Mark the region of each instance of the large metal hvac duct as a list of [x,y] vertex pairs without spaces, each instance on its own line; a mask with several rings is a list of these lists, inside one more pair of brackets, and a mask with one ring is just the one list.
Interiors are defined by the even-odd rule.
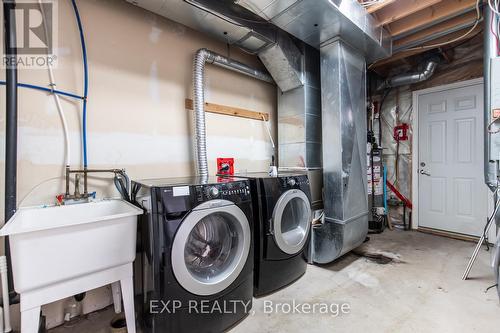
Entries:
[[278,91],[278,109],[277,113],[278,121],[278,163],[280,170],[307,170],[311,187],[312,204],[314,209],[319,209],[323,207],[322,144],[321,95],[320,60],[319,51],[300,41],[296,41],[300,52],[300,60],[304,69],[303,72],[304,82],[302,86],[286,92]]
[[360,53],[365,55],[366,60],[370,62],[389,56],[392,51],[392,42],[390,34],[377,23],[356,0],[236,0],[237,3],[299,39],[316,48],[320,48],[324,44],[330,42],[332,38],[338,37],[343,39]]
[[304,85],[302,61],[302,56],[289,35],[285,33],[272,24],[253,13],[229,0],[126,0],[133,4],[185,25],[196,30],[204,32],[226,43],[240,48],[246,52],[258,55],[281,90],[285,92]]
[[324,223],[314,226],[312,235],[314,242],[310,256],[315,263],[328,263],[358,246],[365,240],[368,230],[367,172],[366,105],[366,67],[364,57],[341,40],[337,40],[321,48],[321,70],[323,143]]
[[[198,31],[201,31],[226,43],[237,46],[250,53],[255,53],[275,42],[275,32],[276,28],[271,24],[269,24],[256,15],[250,12],[233,12],[240,6],[227,6],[223,1],[183,0],[126,0],[126,1]],[[217,11],[225,11],[221,14]]]

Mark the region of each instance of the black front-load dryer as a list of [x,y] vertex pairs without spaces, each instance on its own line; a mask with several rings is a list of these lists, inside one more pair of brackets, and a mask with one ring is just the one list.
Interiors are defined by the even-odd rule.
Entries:
[[254,262],[254,296],[260,296],[271,293],[292,283],[302,276],[306,272],[307,261],[304,255],[304,249],[308,245],[310,228],[312,217],[310,187],[307,174],[295,173],[279,173],[277,177],[272,177],[265,173],[247,173],[249,174],[235,176],[249,179],[252,191],[254,218]]
[[252,205],[249,180],[239,179],[214,178],[177,178],[134,181],[132,185],[132,196],[135,203],[145,209],[138,227],[138,253],[135,268],[135,289],[137,310],[143,331],[152,333],[183,332],[222,332],[232,327],[248,314],[252,305],[253,277],[253,226]]

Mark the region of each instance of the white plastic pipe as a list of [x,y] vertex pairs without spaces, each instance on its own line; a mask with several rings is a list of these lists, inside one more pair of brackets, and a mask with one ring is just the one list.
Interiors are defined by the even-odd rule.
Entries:
[[4,322],[4,328],[3,332],[7,333],[12,331],[10,320],[10,310],[9,295],[8,284],[7,265],[7,261],[5,256],[0,256],[0,275],[2,291]]
[[[70,166],[71,153],[69,135],[67,123],[61,103],[59,96],[53,92],[52,96],[53,95],[57,108],[59,114],[61,119],[65,140],[65,145],[66,151],[65,150],[66,159],[65,157],[66,166]],[[50,85],[51,89],[55,90],[57,86],[56,85],[51,61],[47,61],[47,66],[49,74]],[[45,14],[43,5],[41,0],[38,1],[43,18],[45,18]],[[48,36],[47,25],[45,19],[42,19],[44,25],[44,29],[47,40]]]
[[267,131],[267,133],[271,142],[273,149],[275,149],[275,144],[272,136],[270,127],[269,123],[266,119],[264,115],[261,115],[265,126]]
[[3,317],[3,309],[4,308],[0,307],[0,332],[4,332]]

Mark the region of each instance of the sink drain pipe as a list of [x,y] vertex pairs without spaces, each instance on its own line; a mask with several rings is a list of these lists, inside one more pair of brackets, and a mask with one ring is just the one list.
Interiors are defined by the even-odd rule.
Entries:
[[206,124],[204,106],[205,102],[204,91],[205,65],[208,63],[240,73],[268,83],[274,83],[274,81],[268,73],[254,68],[211,51],[204,48],[197,51],[194,60],[193,79],[194,85],[193,89],[194,101],[195,125],[195,135],[198,175],[204,178],[208,177],[208,164],[206,142]]
[[[14,12],[16,5],[15,1],[9,0],[3,0],[4,24],[4,43],[5,57],[10,60],[8,66],[6,66],[6,105],[5,144],[5,213],[4,217],[6,222],[13,216],[16,210],[17,192],[17,143],[18,121],[18,108],[17,104],[18,96],[17,92],[18,84],[16,38],[16,22]],[[14,297],[16,294],[13,287],[12,271],[9,238],[5,236],[5,253],[7,258],[9,295]],[[4,312],[9,311],[4,307]]]
[[0,275],[2,292],[3,308],[3,328],[2,332],[10,332],[12,331],[10,319],[10,304],[9,300],[8,281],[8,277],[7,279],[8,274],[7,261],[5,256],[0,256]]

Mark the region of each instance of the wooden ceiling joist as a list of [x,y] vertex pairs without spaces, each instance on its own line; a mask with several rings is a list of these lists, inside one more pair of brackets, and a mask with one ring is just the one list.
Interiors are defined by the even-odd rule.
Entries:
[[367,12],[370,14],[371,14],[393,3],[398,0],[387,0],[382,2],[371,6],[367,8]]
[[478,20],[476,9],[477,0],[384,0],[366,9],[391,35],[393,40],[393,55],[389,58],[380,60],[369,67],[378,72],[387,72],[388,67],[404,63],[407,59],[435,48],[447,52],[454,46],[476,35],[482,27],[482,23],[478,24],[474,31],[470,29]]
[[[405,0],[403,5],[403,2],[399,1],[392,3],[377,11],[373,14],[376,18],[381,26],[390,24],[391,23],[402,19],[410,15],[420,11],[431,6],[439,3],[444,0]],[[392,30],[390,26],[388,30]]]
[[[386,66],[402,59],[422,53],[430,50],[431,48],[422,47],[420,48],[415,48],[395,53],[392,57],[381,60],[369,66],[370,69],[376,69],[381,67]],[[447,43],[456,39],[462,36],[470,30],[470,28],[466,28],[447,35],[425,43],[424,42],[423,46],[435,45],[436,44]],[[463,40],[469,39],[476,35],[482,28],[479,24],[467,37],[455,42],[458,43],[465,41]],[[453,46],[451,44],[442,45],[444,48]]]
[[470,11],[470,12],[442,22],[425,29],[419,31],[415,33],[394,41],[393,44],[394,50],[409,45],[413,45],[419,41],[426,40],[432,40],[440,37],[444,33],[449,32],[453,32],[453,29],[458,30],[468,27],[470,27],[475,23],[477,16],[476,11]]
[[444,0],[434,5],[424,8],[405,17],[404,19],[396,20],[389,24],[388,28],[391,32],[393,37],[411,32],[412,30],[416,30],[420,27],[429,26],[432,22],[445,20],[445,19],[454,17],[469,10],[474,9],[477,0]]

